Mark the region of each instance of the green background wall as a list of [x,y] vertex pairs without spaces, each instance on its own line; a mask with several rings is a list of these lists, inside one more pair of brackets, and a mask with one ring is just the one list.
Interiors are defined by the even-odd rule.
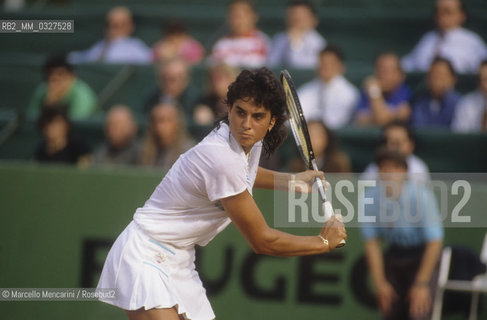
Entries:
[[[90,240],[113,240],[129,222],[135,209],[142,205],[163,176],[163,172],[136,170],[110,170],[92,169],[86,170],[63,167],[42,167],[26,164],[2,163],[0,170],[0,287],[71,288],[82,287],[83,263],[83,246]],[[305,318],[362,319],[378,319],[377,312],[360,301],[353,288],[357,283],[353,280],[367,271],[356,264],[363,252],[362,242],[357,229],[348,229],[349,238],[347,246],[331,255],[316,256],[309,258],[282,258],[256,257],[236,229],[232,225],[199,253],[199,267],[202,278],[212,289],[210,299],[218,319],[301,319]],[[0,302],[0,319],[124,319],[123,312],[111,306],[97,302]],[[479,252],[485,229],[466,230],[446,229],[446,243],[466,245]],[[258,190],[254,196],[265,214],[268,222],[272,224],[272,196],[270,192]],[[95,251],[92,266],[102,266],[107,251],[104,246]],[[318,230],[287,230],[299,234],[315,234]],[[322,296],[322,300],[311,302],[313,295],[304,296],[306,292]],[[458,314],[444,319],[463,319]],[[96,286],[97,275],[88,286]],[[310,281],[310,288],[306,290],[306,281]],[[314,273],[320,280],[310,278]],[[361,293],[367,292],[366,287],[362,287]]]

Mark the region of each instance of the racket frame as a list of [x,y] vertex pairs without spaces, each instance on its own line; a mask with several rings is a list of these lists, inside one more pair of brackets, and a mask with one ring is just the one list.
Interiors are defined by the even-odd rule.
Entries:
[[[280,78],[286,97],[286,101],[287,111],[292,132],[300,154],[308,169],[318,171],[316,160],[312,147],[307,125],[304,115],[292,78],[287,70],[282,70],[280,74]],[[317,177],[315,179],[320,196],[323,202],[323,207],[325,218],[327,214],[326,205],[327,202],[325,190],[321,179]],[[296,108],[295,113],[291,113],[290,110],[288,93],[291,94],[292,101]],[[299,127],[301,128],[305,146],[308,152],[309,160],[303,149],[302,142],[300,138]],[[346,244],[345,240],[342,240],[337,246],[337,248],[341,248]],[[330,215],[334,214],[330,203],[327,203],[331,211]],[[295,121],[299,121],[299,126]],[[293,114],[298,118],[296,120]]]

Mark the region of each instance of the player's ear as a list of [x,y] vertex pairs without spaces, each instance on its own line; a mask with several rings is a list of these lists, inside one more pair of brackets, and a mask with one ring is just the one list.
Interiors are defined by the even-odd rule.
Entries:
[[272,116],[269,124],[268,131],[269,132],[270,132],[275,124],[276,120],[276,117],[274,116]]

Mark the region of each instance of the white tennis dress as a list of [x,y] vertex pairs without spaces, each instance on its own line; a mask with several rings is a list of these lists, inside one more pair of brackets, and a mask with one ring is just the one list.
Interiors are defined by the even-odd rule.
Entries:
[[220,128],[212,131],[204,140],[181,156],[169,171],[142,208],[136,210],[133,220],[115,241],[108,255],[97,288],[117,288],[117,297],[113,300],[105,299],[101,300],[127,310],[177,307],[179,313],[193,320],[209,320],[215,317],[195,267],[195,244],[204,246],[231,222],[218,200],[243,192],[246,188],[251,193],[257,172],[262,146],[261,142],[256,143],[248,156],[230,133],[229,126],[222,122]]

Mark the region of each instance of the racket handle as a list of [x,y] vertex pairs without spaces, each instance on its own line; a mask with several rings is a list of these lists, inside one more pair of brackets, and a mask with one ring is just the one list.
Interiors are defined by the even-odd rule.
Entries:
[[325,202],[324,201],[322,205],[324,214],[325,221],[327,221],[334,215],[334,211],[330,202],[328,201]]
[[324,203],[327,202],[326,197],[324,186],[322,180],[320,178],[316,177],[315,180],[318,187],[318,190],[321,198]]
[[[315,177],[316,185],[317,183],[319,193],[321,198],[323,202],[326,202],[326,195],[324,186],[322,181],[319,177]],[[318,171],[318,167],[315,159],[313,158],[311,161],[311,169],[315,171]]]
[[[325,221],[327,221],[334,215],[334,211],[332,206],[330,202],[328,201],[322,203],[322,205],[325,218]],[[346,241],[345,240],[341,240],[339,244],[335,247],[338,248],[340,248],[344,246],[346,243]]]

